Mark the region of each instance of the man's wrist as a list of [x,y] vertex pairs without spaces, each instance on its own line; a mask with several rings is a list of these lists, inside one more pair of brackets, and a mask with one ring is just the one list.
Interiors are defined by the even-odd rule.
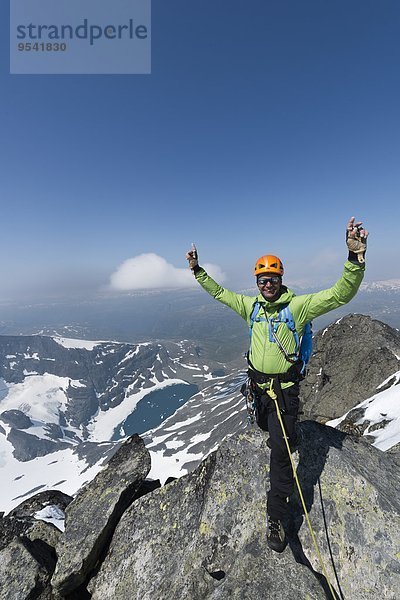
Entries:
[[201,268],[197,263],[191,270],[192,270],[193,274],[195,274],[201,270],[202,270],[202,266]]
[[[356,253],[351,251],[349,251],[348,257],[348,261],[351,262],[355,264],[364,264],[365,260],[365,252],[360,253]],[[360,259],[361,257],[361,261]]]

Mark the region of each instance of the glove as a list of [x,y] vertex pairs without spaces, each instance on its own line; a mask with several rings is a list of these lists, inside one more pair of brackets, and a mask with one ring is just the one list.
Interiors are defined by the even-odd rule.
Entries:
[[197,250],[194,244],[192,244],[192,248],[186,253],[186,259],[188,260],[189,266],[193,271],[198,265],[198,257]]
[[367,243],[368,232],[363,228],[361,226],[363,222],[354,222],[356,218],[351,217],[347,226],[346,235],[346,241],[349,251],[349,260],[363,264],[365,261],[365,254]]

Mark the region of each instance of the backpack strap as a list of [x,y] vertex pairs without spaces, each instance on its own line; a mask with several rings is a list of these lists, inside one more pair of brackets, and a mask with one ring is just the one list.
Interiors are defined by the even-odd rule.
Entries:
[[250,316],[249,335],[251,341],[252,335],[252,330],[254,323],[255,322],[268,321],[268,319],[260,317],[257,316],[259,312],[261,306],[260,302],[256,300],[253,305],[252,311]]
[[303,362],[303,367],[301,373],[305,374],[306,367],[311,357],[312,353],[313,345],[313,341],[312,322],[309,322],[305,325],[300,345],[300,357]]
[[289,305],[286,305],[280,312],[279,314],[288,327],[292,332],[295,340],[297,359],[302,362],[301,374],[304,375],[306,367],[312,354],[312,323],[310,322],[306,323],[304,327],[303,333],[301,338],[299,338],[294,319],[291,311]]
[[297,332],[295,322],[292,313],[290,309],[289,304],[287,304],[279,311],[278,316],[280,318],[280,322],[284,322],[293,334],[295,340],[296,348],[295,353],[297,354],[299,350],[300,346],[300,341],[299,336]]

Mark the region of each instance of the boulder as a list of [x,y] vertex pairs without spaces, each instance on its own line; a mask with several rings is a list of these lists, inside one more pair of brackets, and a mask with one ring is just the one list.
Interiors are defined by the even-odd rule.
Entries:
[[55,549],[60,540],[62,533],[55,525],[40,520],[36,520],[26,532],[25,535],[26,538],[33,542],[39,540],[47,544],[50,548]]
[[59,559],[52,583],[56,595],[65,596],[82,586],[104,552],[121,516],[133,500],[150,469],[150,456],[141,439],[137,434],[126,441],[112,457],[104,469],[89,484],[82,488],[75,499],[66,509],[66,527],[57,549]]
[[45,547],[43,548],[40,543],[33,543],[26,539],[15,539],[5,548],[0,553],[0,600],[25,600],[29,598],[39,598],[41,594],[48,586],[55,562],[55,554],[52,558]]
[[[94,600],[113,598],[120,600],[175,600],[243,599],[261,600],[270,599],[329,598],[328,584],[307,528],[297,491],[290,498],[289,517],[285,523],[288,545],[280,556],[266,546],[266,486],[268,482],[269,451],[264,432],[254,429],[229,438],[192,473],[137,500],[126,512],[117,527],[105,560],[88,586]],[[398,550],[400,546],[400,478],[397,460],[376,449],[366,442],[315,422],[304,422],[300,424],[301,441],[296,459],[299,480],[330,584],[338,591],[339,585],[345,598],[373,600],[379,595],[392,600],[397,599],[400,586],[400,564]],[[336,581],[329,552],[328,541],[337,575]]]
[[363,315],[347,315],[315,335],[313,346],[313,355],[309,365],[306,379],[301,384],[301,397],[305,417],[324,421],[340,417],[359,403],[377,392],[377,388],[391,375],[400,369],[400,332],[382,322]]
[[203,461],[196,471],[138,500],[126,511],[115,532],[108,554],[98,573],[88,585],[93,600],[106,598],[156,600],[203,600],[211,598],[228,599],[250,598],[254,600],[300,598],[321,599],[325,596],[318,582],[311,572],[295,562],[290,552],[280,555],[271,552],[266,545],[266,491],[269,451],[265,443],[265,435],[260,430],[235,436],[224,442],[218,451]]
[[[384,453],[372,446],[364,439],[342,433],[332,428],[309,421],[301,424],[302,440],[299,449],[297,472],[313,528],[332,584],[338,589],[333,570],[334,563],[343,597],[358,600],[372,600],[378,596],[393,600],[397,600],[400,587],[400,479],[399,462],[394,455]],[[289,544],[296,560],[302,560],[305,552],[316,571],[318,565],[310,534],[304,522],[304,514],[296,491],[290,501],[290,517],[287,524]]]
[[10,512],[8,516],[18,518],[20,519],[28,517],[34,517],[35,514],[47,506],[52,505],[56,506],[63,512],[73,499],[72,497],[58,490],[48,490],[39,493],[25,500],[12,510]]
[[40,539],[54,548],[57,543],[59,531],[51,524],[38,521],[35,517],[35,514],[47,507],[52,506],[63,512],[72,499],[71,497],[57,490],[50,490],[38,494],[26,500],[16,507],[6,516],[0,520],[0,550],[6,547],[14,538],[18,537],[25,536],[33,540]]

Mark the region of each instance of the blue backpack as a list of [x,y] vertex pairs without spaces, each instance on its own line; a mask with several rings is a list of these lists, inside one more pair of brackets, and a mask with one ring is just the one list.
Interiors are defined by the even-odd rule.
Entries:
[[[312,322],[306,323],[301,340],[297,332],[294,319],[288,304],[283,305],[277,316],[273,318],[265,318],[257,316],[261,306],[257,300],[253,305],[253,309],[250,318],[249,335],[251,340],[252,334],[252,330],[254,322],[267,321],[269,324],[269,341],[278,344],[287,361],[295,364],[300,359],[303,363],[300,373],[304,375],[306,366],[312,354]],[[296,348],[294,353],[288,354],[277,338],[276,334],[279,324],[284,322],[293,334],[295,340]]]

